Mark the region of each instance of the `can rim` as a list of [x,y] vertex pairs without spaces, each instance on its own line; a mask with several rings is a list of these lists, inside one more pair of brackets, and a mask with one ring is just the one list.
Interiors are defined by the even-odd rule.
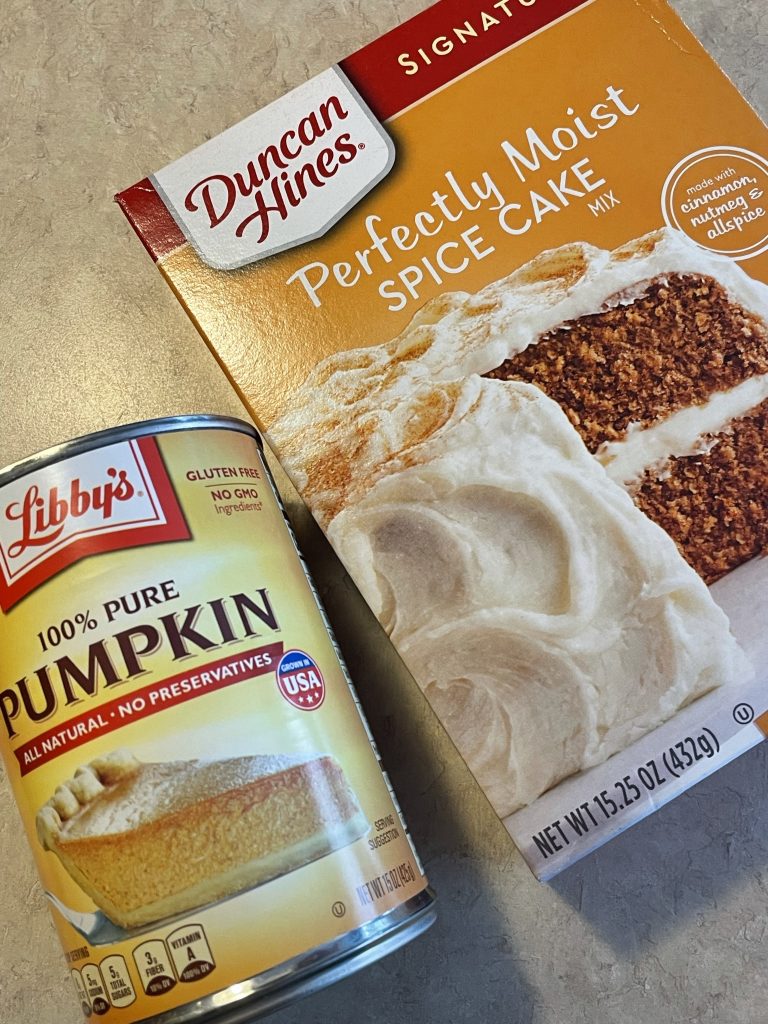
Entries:
[[153,1016],[139,1019],[138,1024],[246,1024],[291,1004],[353,974],[395,951],[427,931],[436,920],[435,893],[426,883],[426,887],[395,908],[354,929],[250,978]]
[[263,443],[260,433],[254,425],[238,418],[214,414],[185,414],[134,422],[82,435],[50,447],[0,469],[0,487],[35,471],[64,460],[70,457],[103,447],[109,444],[154,434],[167,433],[189,429],[228,429],[250,435],[263,451]]

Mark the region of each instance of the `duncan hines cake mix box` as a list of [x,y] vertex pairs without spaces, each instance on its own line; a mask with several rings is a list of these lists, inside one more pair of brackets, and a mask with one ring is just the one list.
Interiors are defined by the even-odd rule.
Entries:
[[544,880],[763,739],[768,729],[768,643],[763,625],[768,532],[768,131],[672,11],[659,0],[445,0],[124,192],[117,199],[163,274],[260,423],[293,480],[534,872]]

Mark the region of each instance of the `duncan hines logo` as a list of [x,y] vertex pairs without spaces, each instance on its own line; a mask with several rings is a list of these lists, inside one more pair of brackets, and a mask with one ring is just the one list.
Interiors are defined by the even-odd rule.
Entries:
[[141,438],[94,450],[44,468],[15,480],[0,491],[0,606],[5,610],[47,579],[84,557],[121,548],[189,537],[189,533],[154,438]]
[[322,236],[386,176],[394,162],[394,148],[388,136],[341,70],[333,67],[152,176],[155,187],[177,223],[205,263],[216,269],[235,269]]

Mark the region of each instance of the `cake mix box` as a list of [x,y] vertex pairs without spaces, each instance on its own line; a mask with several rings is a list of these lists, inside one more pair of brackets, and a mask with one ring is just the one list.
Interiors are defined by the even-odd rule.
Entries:
[[768,644],[762,627],[768,530],[768,131],[675,15],[661,0],[445,0],[120,194],[117,199],[153,259],[233,382],[537,877],[545,880],[763,739],[768,727]]

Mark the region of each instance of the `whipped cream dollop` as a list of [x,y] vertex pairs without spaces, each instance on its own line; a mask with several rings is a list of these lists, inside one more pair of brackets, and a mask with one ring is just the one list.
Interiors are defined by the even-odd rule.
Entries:
[[682,243],[673,233],[659,232],[611,255],[578,243],[546,254],[476,295],[448,294],[428,304],[401,336],[384,345],[342,353],[319,364],[269,434],[287,470],[501,817],[526,805],[563,778],[605,760],[714,687],[752,676],[752,669],[730,633],[728,620],[667,534],[648,519],[589,452],[559,406],[531,384],[479,377],[555,325],[619,294],[628,302],[627,286],[679,261]]

